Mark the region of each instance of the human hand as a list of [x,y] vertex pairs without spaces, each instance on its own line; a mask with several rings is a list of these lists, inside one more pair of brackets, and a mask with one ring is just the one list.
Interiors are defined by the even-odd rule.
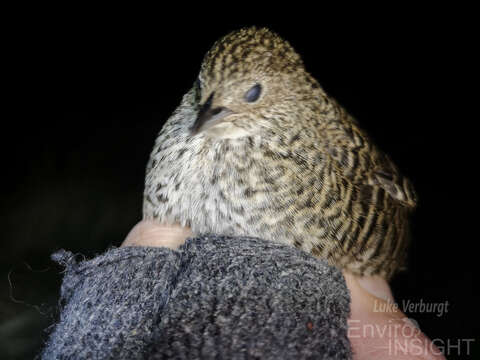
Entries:
[[[349,327],[348,335],[354,354],[354,360],[361,360],[366,359],[370,360],[390,358],[399,360],[430,359],[446,359],[425,335],[397,308],[393,307],[394,301],[388,282],[379,277],[358,277],[344,271],[346,283],[351,295],[351,315],[348,323]],[[175,250],[184,243],[187,238],[192,235],[191,229],[175,225],[163,225],[153,221],[141,221],[129,233],[122,246],[140,246],[167,247]]]
[[359,277],[343,271],[346,283],[351,295],[351,314],[348,323],[349,327],[348,335],[354,354],[354,360],[394,359],[398,360],[431,359],[445,359],[442,353],[420,329],[396,306],[390,287],[384,278],[377,277]]

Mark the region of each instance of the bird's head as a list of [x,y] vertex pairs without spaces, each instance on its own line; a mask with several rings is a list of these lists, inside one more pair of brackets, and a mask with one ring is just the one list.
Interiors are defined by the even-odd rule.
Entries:
[[300,103],[310,100],[316,93],[313,89],[320,89],[319,85],[305,70],[302,60],[289,43],[267,29],[259,29],[252,27],[233,32],[218,41],[205,56],[196,85],[197,96],[199,108],[197,117],[190,129],[192,135],[203,133],[220,138],[235,138],[257,134],[266,129],[273,129],[288,126],[302,110],[298,109]]

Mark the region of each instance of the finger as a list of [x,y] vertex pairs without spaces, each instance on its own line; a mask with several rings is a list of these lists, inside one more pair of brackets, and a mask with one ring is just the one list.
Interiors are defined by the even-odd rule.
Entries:
[[351,315],[348,323],[349,327],[348,335],[354,354],[354,360],[374,359],[446,359],[443,355],[431,341],[400,309],[394,301],[389,285],[385,280],[379,277],[360,277],[344,272],[344,276],[351,295]]
[[177,224],[172,225],[160,224],[154,221],[142,220],[132,229],[121,246],[139,246],[162,247],[167,247],[173,249],[178,249],[179,246],[183,244],[188,237],[192,236],[192,232],[189,228],[183,227]]

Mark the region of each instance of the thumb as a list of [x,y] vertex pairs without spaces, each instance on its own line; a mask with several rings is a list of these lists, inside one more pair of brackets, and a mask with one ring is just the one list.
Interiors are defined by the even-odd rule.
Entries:
[[124,241],[121,246],[134,246],[157,247],[167,247],[176,250],[179,246],[183,244],[188,237],[192,236],[192,233],[190,229],[176,224],[171,225],[161,224],[151,220],[142,220],[134,226]]

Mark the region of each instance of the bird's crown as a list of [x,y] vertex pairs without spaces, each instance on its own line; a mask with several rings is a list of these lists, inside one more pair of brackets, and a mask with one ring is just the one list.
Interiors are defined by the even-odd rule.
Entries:
[[244,74],[255,70],[264,73],[291,73],[303,68],[303,63],[300,57],[289,43],[273,32],[266,28],[249,27],[232,32],[217,41],[205,56],[201,67],[200,78],[221,81],[225,78],[230,78],[234,76],[240,77]]

